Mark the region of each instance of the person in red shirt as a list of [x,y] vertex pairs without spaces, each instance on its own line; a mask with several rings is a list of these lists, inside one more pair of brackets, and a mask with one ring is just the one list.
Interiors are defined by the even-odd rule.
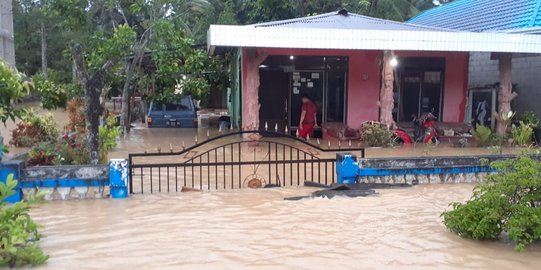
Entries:
[[310,100],[309,96],[306,93],[302,95],[302,103],[300,121],[299,120],[298,137],[305,139],[310,135],[315,127],[317,127],[317,108],[315,104]]

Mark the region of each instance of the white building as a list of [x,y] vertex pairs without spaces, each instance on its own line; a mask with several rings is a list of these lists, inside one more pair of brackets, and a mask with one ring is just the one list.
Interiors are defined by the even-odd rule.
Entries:
[[15,57],[14,40],[13,21],[12,4],[12,0],[0,0],[0,58],[15,67]]

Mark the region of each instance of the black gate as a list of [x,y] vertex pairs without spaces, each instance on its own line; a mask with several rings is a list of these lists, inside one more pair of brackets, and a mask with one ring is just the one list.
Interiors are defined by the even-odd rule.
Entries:
[[335,154],[339,152],[356,152],[358,156],[364,157],[364,148],[354,148],[350,141],[343,147],[339,142],[338,147],[331,148],[331,144],[327,141],[327,147],[322,147],[319,140],[303,141],[295,137],[281,133],[268,131],[242,131],[223,134],[177,152],[138,153],[129,155],[130,169],[130,181],[129,185],[130,193],[177,192],[184,188],[193,188],[202,190],[221,189],[237,189],[246,187],[255,188],[270,186],[299,186],[305,181],[311,181],[323,184],[331,184],[335,182]]

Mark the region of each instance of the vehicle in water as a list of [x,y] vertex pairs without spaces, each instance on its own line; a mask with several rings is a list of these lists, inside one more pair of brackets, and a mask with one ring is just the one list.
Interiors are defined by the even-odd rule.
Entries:
[[147,124],[149,128],[165,128],[169,127],[186,128],[193,128],[197,127],[197,108],[191,96],[185,96],[176,102],[163,104],[155,102],[151,102],[149,108],[147,116]]

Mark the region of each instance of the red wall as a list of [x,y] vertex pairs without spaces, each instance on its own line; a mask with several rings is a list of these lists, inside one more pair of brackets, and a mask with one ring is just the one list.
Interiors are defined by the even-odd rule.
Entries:
[[[347,103],[348,103],[347,118],[347,124],[351,127],[357,128],[363,122],[369,120],[377,120],[379,115],[378,101],[381,82],[381,76],[379,64],[382,55],[382,51],[358,51],[338,50],[286,49],[262,48],[258,52],[265,52],[270,55],[337,56],[349,56],[348,90]],[[460,122],[464,120],[464,115],[466,103],[469,53],[406,52],[395,52],[398,58],[403,57],[446,57],[446,63],[444,90],[443,120],[447,122]],[[243,69],[243,81],[246,82],[246,73]]]

